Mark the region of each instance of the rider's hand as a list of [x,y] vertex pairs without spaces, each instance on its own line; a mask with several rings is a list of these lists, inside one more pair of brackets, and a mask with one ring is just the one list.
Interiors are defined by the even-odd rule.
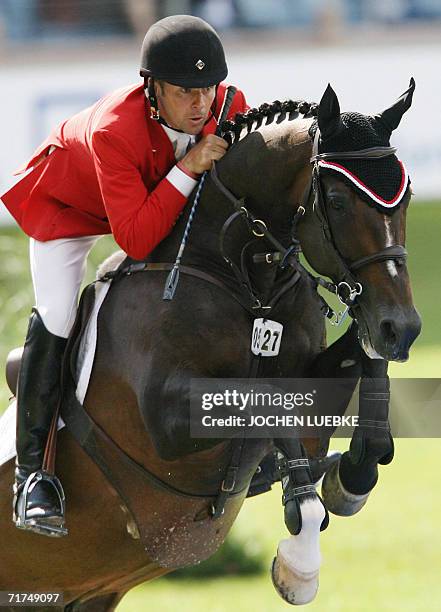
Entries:
[[182,158],[180,163],[189,171],[196,174],[202,174],[205,170],[209,170],[212,166],[212,162],[221,159],[227,151],[228,145],[225,140],[213,134],[210,134],[205,136]]

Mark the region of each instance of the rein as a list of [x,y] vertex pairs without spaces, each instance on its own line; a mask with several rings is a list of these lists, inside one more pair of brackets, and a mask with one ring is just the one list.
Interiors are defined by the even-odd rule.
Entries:
[[[163,294],[163,300],[172,300],[174,296],[179,280],[180,263],[186,246],[192,223],[199,201],[208,171],[205,171],[200,180],[183,236],[175,262],[167,278]],[[237,90],[235,86],[229,85],[226,90],[215,134],[220,136],[222,131],[222,125],[227,117]]]
[[266,263],[271,264],[277,261],[281,269],[285,269],[288,265],[294,268],[297,273],[288,281],[289,287],[297,281],[300,275],[299,270],[298,254],[300,253],[300,246],[298,241],[295,237],[295,231],[298,221],[304,213],[304,209],[300,206],[293,220],[292,231],[292,244],[286,249],[269,230],[266,223],[261,219],[257,219],[245,206],[245,198],[238,199],[221,181],[217,173],[216,164],[213,164],[210,177],[217,188],[231,203],[235,210],[224,223],[219,236],[219,249],[224,260],[230,267],[240,286],[246,290],[253,304],[252,308],[266,310],[271,308],[274,304],[268,304],[264,306],[256,295],[251,285],[245,264],[245,253],[251,242],[247,242],[241,252],[241,265],[240,269],[228,255],[225,248],[225,238],[230,227],[238,219],[244,220],[251,234],[257,239],[265,238],[276,250],[274,253],[254,254],[253,263]]

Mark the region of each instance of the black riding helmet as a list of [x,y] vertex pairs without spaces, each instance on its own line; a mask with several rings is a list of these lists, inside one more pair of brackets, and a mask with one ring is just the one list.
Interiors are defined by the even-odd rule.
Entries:
[[174,15],[160,20],[151,26],[147,32],[142,45],[140,74],[146,79],[150,77],[166,81],[174,85],[191,88],[200,88],[218,84],[226,78],[228,72],[223,47],[218,35],[210,25],[200,18],[188,15]]

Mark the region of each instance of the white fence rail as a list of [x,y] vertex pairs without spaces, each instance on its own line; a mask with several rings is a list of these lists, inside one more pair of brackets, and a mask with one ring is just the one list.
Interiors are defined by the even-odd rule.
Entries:
[[[392,142],[399,147],[399,157],[405,161],[412,178],[414,192],[419,200],[441,197],[441,123],[437,117],[441,104],[441,81],[438,77],[441,60],[441,45],[429,45],[343,48],[339,47],[284,51],[279,49],[272,52],[246,49],[242,54],[236,51],[229,54],[230,80],[242,88],[251,104],[278,99],[292,98],[318,101],[328,82],[332,84],[339,97],[342,110],[354,110],[373,114],[390,105],[407,87],[410,75],[415,77],[417,86],[412,108],[405,116]],[[0,71],[0,193],[14,183],[13,170],[22,164],[56,123],[88,105],[110,90],[137,81],[137,55],[132,62],[59,63],[31,67],[3,67]],[[0,211],[0,222],[9,223],[11,219],[2,205]]]

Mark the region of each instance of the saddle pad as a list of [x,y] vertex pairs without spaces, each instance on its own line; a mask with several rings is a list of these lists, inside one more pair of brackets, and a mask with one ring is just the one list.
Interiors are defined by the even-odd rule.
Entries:
[[95,285],[95,298],[94,305],[87,322],[81,339],[77,355],[76,372],[77,387],[76,390],[76,396],[79,402],[83,405],[87,391],[94,360],[96,350],[97,336],[97,321],[99,312],[112,283],[107,282],[105,283],[99,283]]
[[[83,405],[87,391],[94,361],[96,349],[97,337],[97,322],[100,309],[111,286],[110,282],[99,282],[94,285],[95,291],[95,295],[94,304],[82,335],[77,355],[76,370],[76,377],[77,383],[76,396],[79,402]],[[107,272],[116,270],[126,258],[126,254],[122,251],[117,251],[104,261],[98,270],[97,275],[98,279]]]

